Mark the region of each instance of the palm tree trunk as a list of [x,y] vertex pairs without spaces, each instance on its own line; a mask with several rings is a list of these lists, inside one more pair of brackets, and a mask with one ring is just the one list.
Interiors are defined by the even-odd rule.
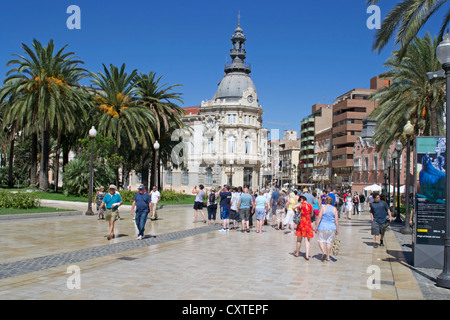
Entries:
[[[115,185],[116,185],[118,189],[119,187],[119,165],[116,165],[114,169],[115,177]],[[118,154],[118,148],[116,145],[113,149],[113,154]]]
[[49,188],[48,173],[49,164],[48,166],[49,156],[49,132],[46,128],[45,122],[42,128],[42,140],[40,169],[39,178],[39,189],[43,191],[47,192]]
[[438,120],[437,115],[437,106],[436,102],[432,102],[430,106],[430,120],[431,122],[430,127],[432,136],[439,136]]
[[58,138],[57,147],[55,161],[56,161],[55,168],[55,187],[54,191],[57,192],[58,192],[58,188],[59,172],[60,156],[61,140],[61,136],[59,133]]
[[141,172],[142,180],[142,184],[146,186],[148,190],[150,190],[149,179],[150,161],[150,155],[147,151],[143,156],[143,160]]
[[67,145],[63,145],[63,151],[62,149],[63,155],[63,166],[62,170],[64,173],[64,170],[65,166],[69,163],[69,159],[70,147]]
[[36,187],[37,185],[37,163],[38,145],[37,147],[38,142],[38,138],[37,133],[33,133],[32,135],[31,156],[30,181],[30,186],[32,187]]
[[9,163],[8,182],[8,188],[13,188],[14,184],[13,170],[14,154],[14,145],[15,141],[14,136],[15,135],[14,130],[11,133],[10,151],[9,154]]

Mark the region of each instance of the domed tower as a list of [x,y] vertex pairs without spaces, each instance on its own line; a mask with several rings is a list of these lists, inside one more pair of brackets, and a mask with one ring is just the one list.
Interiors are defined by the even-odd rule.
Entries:
[[246,37],[244,34],[239,22],[237,27],[231,38],[232,45],[232,49],[230,49],[230,57],[232,58],[232,62],[225,65],[225,74],[222,80],[220,81],[218,89],[212,99],[214,101],[218,99],[235,100],[242,99],[244,91],[251,89],[255,92],[255,96],[250,97],[250,101],[256,97],[256,88],[250,76],[251,70],[250,64],[245,63],[246,53],[245,47]]
[[[187,165],[183,164],[184,175],[182,181],[183,190],[188,190],[184,185],[193,186],[203,184],[205,188],[216,187],[226,184],[234,186],[242,186],[249,185],[254,191],[263,185],[264,181],[262,174],[268,166],[267,149],[268,130],[262,127],[262,118],[263,110],[259,104],[256,88],[250,76],[251,70],[250,65],[245,63],[246,55],[245,45],[246,39],[239,22],[231,37],[232,47],[230,51],[231,63],[225,64],[224,75],[212,99],[207,101],[202,101],[201,106],[186,109],[186,115],[183,120],[191,132],[186,153],[188,157]],[[175,174],[174,181],[171,187],[175,188]]]

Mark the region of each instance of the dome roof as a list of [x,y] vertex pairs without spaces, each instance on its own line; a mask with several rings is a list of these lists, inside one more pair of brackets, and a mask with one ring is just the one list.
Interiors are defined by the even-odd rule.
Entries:
[[244,92],[251,88],[256,92],[255,86],[251,78],[247,73],[241,72],[233,72],[225,75],[219,84],[218,90],[216,92],[212,100],[222,99],[233,100],[238,100],[242,98]]

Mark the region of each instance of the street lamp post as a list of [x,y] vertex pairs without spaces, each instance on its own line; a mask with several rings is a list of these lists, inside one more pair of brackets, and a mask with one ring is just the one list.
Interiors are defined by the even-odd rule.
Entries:
[[[398,153],[397,168],[397,216],[395,220],[395,222],[399,223],[403,223],[402,222],[400,215],[400,201],[401,197],[400,190],[400,181],[401,171],[400,167],[402,160],[401,156],[402,144],[398,140],[395,146],[395,148]],[[395,204],[395,200],[394,198],[394,202]]]
[[407,160],[406,167],[405,190],[405,196],[406,204],[405,202],[406,208],[404,226],[401,231],[404,234],[412,234],[412,230],[409,223],[410,219],[410,208],[409,210],[410,202],[410,147],[410,139],[414,132],[414,127],[409,120],[404,129],[404,133],[407,139],[406,143],[407,145]]
[[387,197],[388,203],[388,207],[390,207],[390,201],[391,187],[390,189],[391,183],[391,169],[392,163],[390,159],[387,160],[388,174],[388,193]]
[[395,190],[396,184],[396,163],[398,155],[397,151],[394,149],[392,156],[393,166],[393,210],[396,215],[399,215],[399,211],[398,213],[395,208],[396,207],[395,203],[396,189]]
[[91,148],[90,169],[89,190],[89,197],[88,208],[85,214],[86,215],[94,215],[94,213],[92,209],[92,205],[93,187],[93,168],[94,148],[94,140],[96,136],[97,132],[94,126],[92,126],[92,127],[89,131],[89,136],[91,139]]
[[[154,182],[158,189],[159,191],[159,177],[158,173],[159,169],[159,151],[160,145],[158,141],[156,140],[153,146],[155,151],[155,159],[154,172],[153,174],[154,178]],[[149,187],[148,185],[149,190],[151,189],[150,185]]]
[[293,177],[291,177],[292,179],[292,184],[295,189],[297,184],[296,178],[297,168],[298,167],[294,164],[292,165],[293,167]]
[[230,165],[230,175],[229,186],[232,187],[233,185],[233,167],[234,161],[232,160],[229,161]]
[[[446,222],[444,248],[444,262],[443,271],[437,278],[437,285],[446,288],[450,288],[450,176],[446,168],[446,195],[445,208],[446,216],[445,220]],[[436,54],[438,59],[441,64],[445,72],[446,82],[446,107],[447,111],[450,101],[450,34],[447,32],[442,41],[437,48]],[[448,146],[450,139],[450,124],[448,110],[446,113],[446,159],[445,163],[448,169],[447,163],[450,158],[450,150]]]

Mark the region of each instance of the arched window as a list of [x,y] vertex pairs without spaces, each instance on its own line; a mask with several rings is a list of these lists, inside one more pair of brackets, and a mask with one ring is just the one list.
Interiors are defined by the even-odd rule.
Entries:
[[207,137],[207,153],[213,153],[214,151],[214,139],[213,137],[209,137],[208,139]]
[[172,169],[169,168],[167,171],[166,175],[167,183],[168,184],[172,184]]
[[182,183],[185,185],[188,185],[189,183],[189,174],[187,169],[183,169],[182,174],[182,181],[183,179]]
[[206,185],[212,185],[213,183],[213,177],[212,170],[211,168],[207,168],[206,171],[206,182],[205,180]]
[[230,153],[235,153],[236,149],[236,139],[234,135],[229,135],[227,139],[227,152]]
[[244,153],[246,154],[250,154],[251,152],[251,140],[249,136],[247,136],[245,137],[244,148]]

